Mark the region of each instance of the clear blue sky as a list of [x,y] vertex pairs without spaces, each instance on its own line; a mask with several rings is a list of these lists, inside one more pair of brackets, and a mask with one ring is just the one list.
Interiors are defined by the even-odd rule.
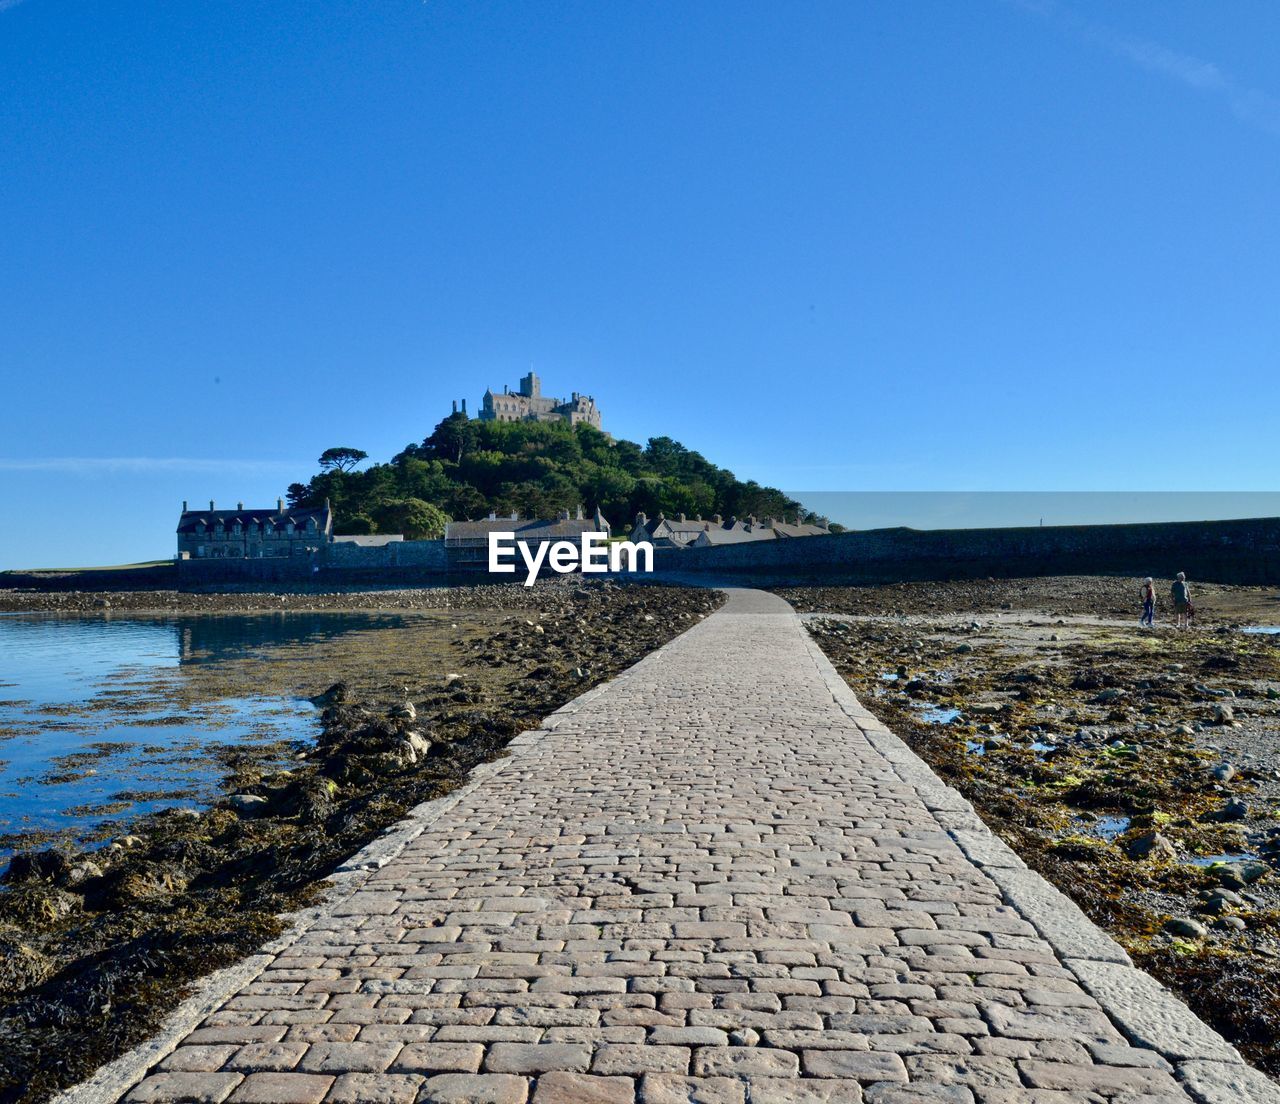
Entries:
[[116,562],[170,554],[179,500],[271,503],[327,446],[350,443],[381,459],[427,434],[455,398],[512,383],[533,364],[552,393],[593,392],[618,436],[671,435],[745,476],[794,490],[1274,490],[1280,389],[1280,6],[1269,2],[1052,3],[1048,0],[890,3],[464,3],[459,0],[247,0],[243,3],[0,0],[0,567]]

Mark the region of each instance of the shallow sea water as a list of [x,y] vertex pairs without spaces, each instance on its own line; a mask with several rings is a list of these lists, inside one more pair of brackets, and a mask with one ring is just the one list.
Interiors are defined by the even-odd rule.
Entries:
[[[347,633],[397,624],[397,618],[348,613],[301,613],[277,615],[225,615],[173,618],[0,616],[0,858],[7,857],[22,835],[53,833],[83,842],[102,837],[115,822],[159,808],[208,804],[236,753],[281,743],[281,761],[317,734],[320,715],[307,699],[283,694],[268,675],[274,660]],[[228,678],[219,679],[219,665],[226,665]]]

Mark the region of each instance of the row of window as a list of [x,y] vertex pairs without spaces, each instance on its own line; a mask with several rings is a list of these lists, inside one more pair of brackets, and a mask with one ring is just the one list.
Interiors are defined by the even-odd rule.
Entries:
[[[318,527],[314,518],[309,518],[305,527],[296,526],[291,522],[287,522],[278,528],[274,523],[268,522],[250,524],[247,528],[252,532],[266,534],[301,532],[314,533],[318,531]],[[229,527],[224,526],[222,522],[215,522],[211,527],[207,527],[204,522],[196,522],[195,529],[198,534],[209,528],[214,535],[225,532],[240,535],[246,527],[238,522]]]
[[196,558],[289,558],[292,553],[292,546],[278,546],[254,549],[248,557],[243,547],[229,546],[212,546],[198,545],[195,550]]

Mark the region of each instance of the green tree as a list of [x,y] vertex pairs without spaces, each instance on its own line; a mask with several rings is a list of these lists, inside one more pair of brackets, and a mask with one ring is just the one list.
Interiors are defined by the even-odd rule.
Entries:
[[443,537],[450,518],[439,508],[423,500],[413,497],[389,500],[376,508],[374,516],[379,533],[402,533],[406,539],[413,540],[439,539]]
[[368,455],[365,451],[349,447],[334,447],[325,450],[321,455],[318,462],[322,470],[326,472],[336,470],[344,473],[352,471],[358,464],[367,459]]
[[423,443],[423,451],[426,458],[435,458],[460,463],[464,455],[475,447],[478,432],[475,423],[465,414],[458,412],[450,415],[440,422],[432,433]]

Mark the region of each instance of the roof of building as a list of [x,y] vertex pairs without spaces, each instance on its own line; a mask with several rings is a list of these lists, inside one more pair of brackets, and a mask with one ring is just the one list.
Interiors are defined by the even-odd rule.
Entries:
[[336,535],[333,539],[333,543],[347,543],[362,547],[381,547],[391,543],[404,541],[404,534],[361,534],[357,535]]
[[290,525],[294,528],[305,528],[309,519],[314,519],[317,529],[326,531],[330,521],[330,508],[326,506],[314,508],[291,508],[282,512],[278,509],[185,510],[181,513],[177,529],[177,533],[195,533],[200,527],[209,528],[220,522],[224,528],[232,528],[238,521],[242,527],[265,526],[277,531],[283,530]]
[[829,530],[821,526],[805,523],[794,524],[790,523],[775,522],[772,526],[780,537],[797,537],[815,535],[829,535]]
[[651,523],[646,527],[648,532],[656,533],[660,528],[672,533],[686,533],[695,535],[713,527],[713,523],[700,521],[661,519]]
[[575,539],[585,532],[608,531],[608,526],[598,510],[593,518],[523,519],[517,517],[489,518],[469,521],[451,522],[446,526],[446,544],[467,541],[486,540],[490,532],[513,532],[516,539],[528,541],[537,540]]
[[738,528],[708,529],[698,537],[699,545],[704,542],[709,545],[724,545],[776,539],[777,535],[773,529],[762,526],[758,526],[751,528]]

